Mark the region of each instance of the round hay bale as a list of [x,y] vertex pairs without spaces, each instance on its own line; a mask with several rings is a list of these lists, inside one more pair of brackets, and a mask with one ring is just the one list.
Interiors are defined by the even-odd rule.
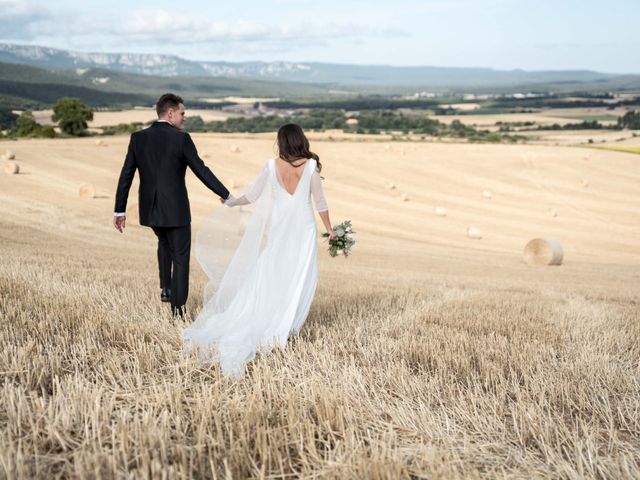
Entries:
[[230,148],[230,151],[234,153],[238,153],[240,152],[240,148],[236,145],[232,145]]
[[396,189],[396,185],[395,184],[391,182],[387,182],[386,187],[386,188],[390,190],[394,190]]
[[7,149],[4,155],[5,159],[10,160],[16,159],[15,158],[15,152],[14,152],[11,150]]
[[83,184],[79,189],[79,194],[80,198],[86,199],[90,199],[95,198],[96,193],[95,186],[92,184]]
[[529,265],[561,265],[563,258],[563,250],[561,245],[557,240],[547,237],[540,238],[536,238],[529,241],[524,248],[523,261]]
[[552,208],[550,209],[549,210],[549,215],[555,218],[556,217],[558,216],[557,210]]
[[482,195],[483,198],[487,199],[491,199],[492,197],[492,192],[487,190],[483,190]]
[[445,208],[443,207],[436,206],[434,209],[434,212],[436,216],[444,217],[447,216],[447,212]]
[[400,197],[403,202],[405,202],[409,201],[409,197],[406,193],[402,193]]
[[472,226],[467,228],[467,234],[468,238],[475,239],[482,239],[482,233],[480,229]]
[[96,140],[95,141],[95,145],[98,146],[104,146],[104,141],[102,139],[98,139]]
[[4,166],[4,172],[7,174],[19,174],[20,168],[18,164],[14,162],[10,162]]
[[589,181],[585,179],[583,179],[581,183],[582,186],[586,188],[589,187]]

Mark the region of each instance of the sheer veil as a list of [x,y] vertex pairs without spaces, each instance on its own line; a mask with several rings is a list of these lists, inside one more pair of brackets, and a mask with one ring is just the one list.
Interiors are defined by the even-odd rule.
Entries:
[[[266,242],[269,228],[273,203],[273,191],[267,183],[258,197],[252,204],[240,207],[230,208],[223,205],[217,208],[204,219],[196,233],[195,248],[195,257],[209,278],[204,290],[203,308],[191,327],[196,329],[202,326],[206,319],[217,313],[224,312],[243,286],[251,268],[256,262]],[[254,185],[250,185],[243,194],[251,190]]]

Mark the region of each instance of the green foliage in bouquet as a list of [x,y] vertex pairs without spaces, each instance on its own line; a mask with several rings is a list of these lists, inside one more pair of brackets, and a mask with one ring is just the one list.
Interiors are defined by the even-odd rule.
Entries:
[[[352,235],[355,233],[352,229],[352,224],[350,220],[346,220],[340,224],[333,227],[334,230],[338,238],[334,240],[329,240],[329,253],[331,257],[341,256],[348,257],[355,242]],[[326,238],[330,236],[327,232],[321,235]]]

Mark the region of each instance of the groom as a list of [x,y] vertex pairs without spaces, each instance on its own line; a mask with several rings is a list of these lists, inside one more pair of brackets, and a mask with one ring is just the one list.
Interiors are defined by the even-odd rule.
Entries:
[[158,239],[158,260],[162,301],[171,302],[172,314],[183,316],[188,293],[190,249],[191,245],[190,209],[185,180],[185,174],[187,165],[205,185],[223,199],[229,198],[229,192],[199,157],[195,146],[189,134],[181,130],[185,117],[184,99],[168,92],[158,99],[156,106],[158,118],[150,127],[132,134],[116,191],[114,227],[122,233],[125,227],[127,198],[136,169],[139,170],[140,181],[139,192],[139,224],[151,227]]

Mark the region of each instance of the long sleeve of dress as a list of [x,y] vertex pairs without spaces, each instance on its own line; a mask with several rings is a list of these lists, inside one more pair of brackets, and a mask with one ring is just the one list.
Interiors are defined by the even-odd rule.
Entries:
[[268,165],[267,163],[256,179],[246,192],[240,198],[232,198],[224,204],[230,207],[245,205],[255,202],[260,196],[267,182],[269,173]]
[[324,193],[322,185],[322,180],[320,174],[315,168],[311,180],[311,189],[312,195],[314,199],[316,209],[318,213],[328,211],[328,205]]

